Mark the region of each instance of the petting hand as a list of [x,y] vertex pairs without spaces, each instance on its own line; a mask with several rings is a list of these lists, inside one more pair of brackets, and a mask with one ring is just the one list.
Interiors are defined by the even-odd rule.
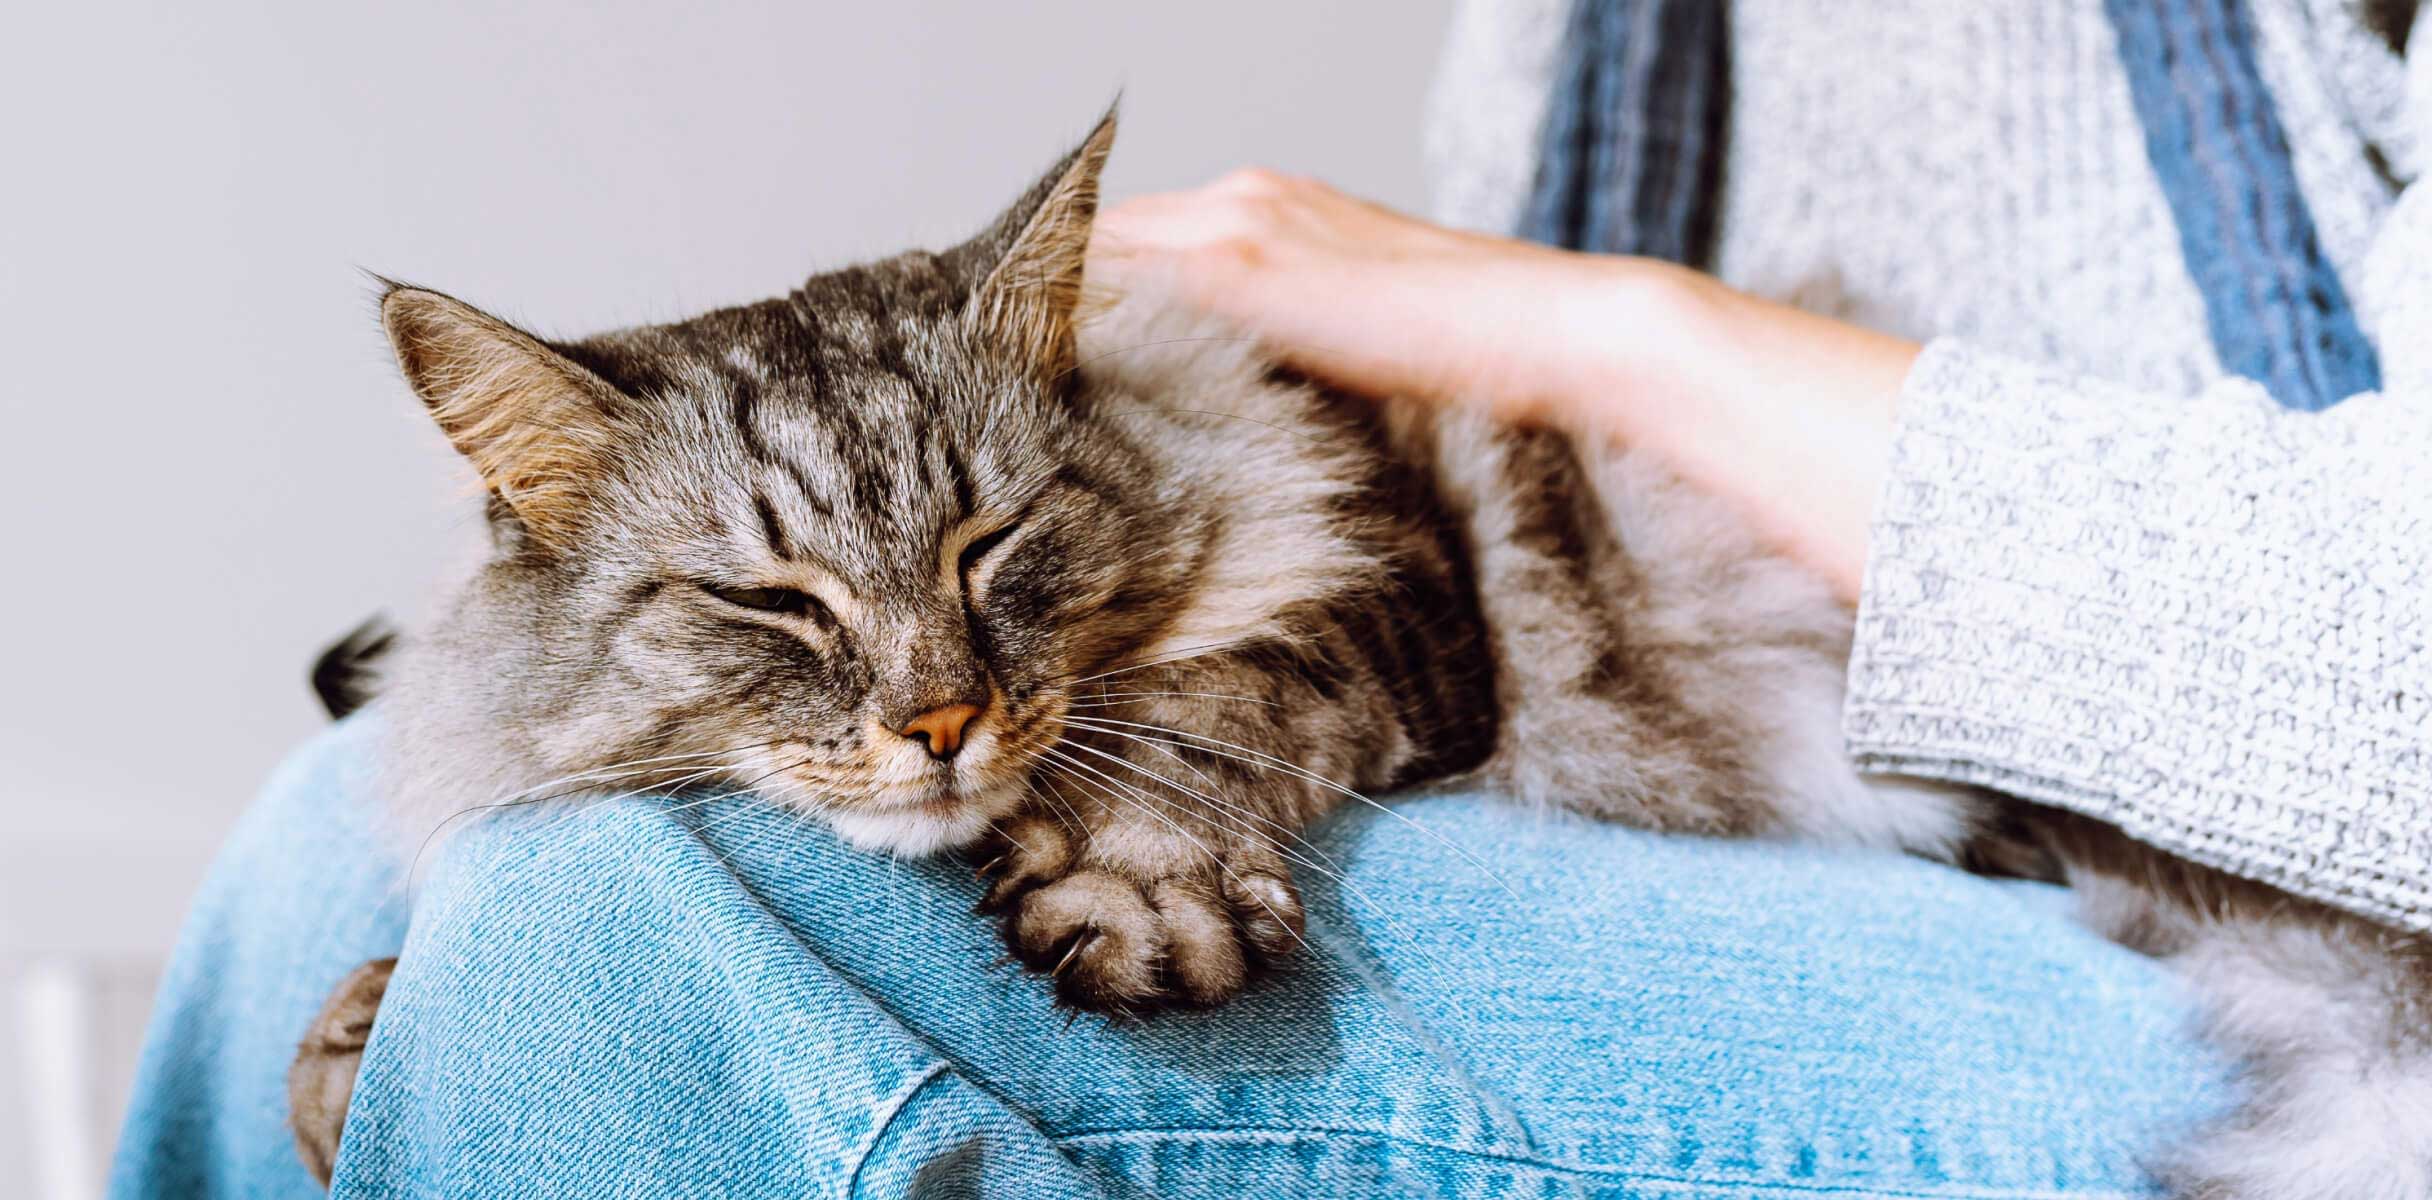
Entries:
[[1576,255],[1528,243],[1442,228],[1344,194],[1316,181],[1249,168],[1196,190],[1138,197],[1100,215],[1091,246],[1090,277],[1117,286],[1155,283],[1253,333],[1289,364],[1354,391],[1440,403],[1469,402],[1529,413],[1578,385],[1552,376],[1575,343],[1556,329],[1563,306],[1581,298],[1607,308],[1641,268],[1629,260]]
[[1152,282],[1247,329],[1285,362],[1342,387],[1382,398],[1484,405],[1514,418],[1543,420],[1653,450],[1692,482],[1738,504],[1760,531],[1855,600],[1864,563],[1868,522],[1889,454],[1893,406],[1918,345],[1737,292],[1701,273],[1653,260],[1584,254],[1431,225],[1305,179],[1246,169],[1193,191],[1147,196],[1114,207],[1100,217],[1091,249],[1091,278],[1121,286]]

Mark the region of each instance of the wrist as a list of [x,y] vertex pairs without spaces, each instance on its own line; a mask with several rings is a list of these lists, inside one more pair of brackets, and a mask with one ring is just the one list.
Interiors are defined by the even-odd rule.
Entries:
[[1652,436],[1670,409],[1707,384],[1697,378],[1698,365],[1711,357],[1696,347],[1713,342],[1716,320],[1704,275],[1660,261],[1551,251],[1544,275],[1530,286],[1544,301],[1537,321],[1524,339],[1539,372],[1533,416],[1580,424],[1633,443]]
[[1608,277],[1600,309],[1586,318],[1601,323],[1605,345],[1618,347],[1580,377],[1577,411],[1605,433],[1666,460],[1686,481],[1735,505],[1770,544],[1821,574],[1844,598],[1856,599],[1873,507],[1888,467],[1896,401],[1920,347],[1914,343],[1738,292],[1702,273],[1661,263],[1639,263]]

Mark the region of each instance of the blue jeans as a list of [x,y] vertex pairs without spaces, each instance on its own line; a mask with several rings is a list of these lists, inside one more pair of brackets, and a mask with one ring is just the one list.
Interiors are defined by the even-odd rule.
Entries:
[[369,828],[365,723],[323,735],[286,765],[235,833],[196,904],[158,1005],[113,1180],[119,1196],[262,1197],[314,1194],[284,1132],[283,1073],[292,1044],[334,980],[362,959],[404,950],[360,1077],[335,1188],[345,1196],[1008,1196],[2084,1197],[2148,1195],[2140,1158],[2219,1110],[2233,1080],[2184,1030],[2184,1000],[2155,967],[2072,926],[2060,893],[1883,856],[1653,836],[1448,794],[1339,815],[1311,835],[1342,877],[1303,873],[1313,952],[1233,1006],[1122,1025],[1054,1010],[1040,981],[1002,963],[968,867],[951,860],[895,863],[851,851],[816,826],[743,800],[632,799],[489,822],[449,842],[406,903]]

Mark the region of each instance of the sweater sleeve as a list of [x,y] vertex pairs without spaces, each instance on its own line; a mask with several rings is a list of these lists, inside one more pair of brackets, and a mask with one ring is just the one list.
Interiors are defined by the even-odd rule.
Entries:
[[2313,414],[2280,409],[2252,382],[2231,379],[2193,396],[2164,396],[2071,376],[1946,340],[1929,345],[1904,387],[1890,473],[1874,519],[1845,712],[1845,737],[1862,769],[1966,782],[2093,815],[2174,853],[2410,928],[2432,929],[2432,446],[2432,183],[2403,194],[2378,233],[2359,289],[2362,313],[2382,352],[2383,388]]

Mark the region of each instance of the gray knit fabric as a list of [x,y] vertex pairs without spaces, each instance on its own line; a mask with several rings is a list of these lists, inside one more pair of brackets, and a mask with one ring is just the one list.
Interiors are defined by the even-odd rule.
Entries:
[[[2252,0],[2262,65],[2322,238],[2382,356],[2383,390],[2314,415],[2279,410],[2251,383],[2223,379],[2099,0],[1879,0],[1860,10],[1802,0],[1735,0],[1733,108],[1717,272],[1741,288],[1931,343],[1903,392],[1892,473],[1877,514],[1845,710],[1849,749],[1867,769],[1971,782],[2102,817],[2174,852],[2408,927],[2432,930],[2432,184],[2394,196],[2384,170],[2410,180],[2432,138],[2432,53],[2402,65],[2329,0]],[[1475,0],[1456,17],[1428,138],[1443,220],[1504,230],[1524,193],[1563,0]]]
[[2432,929],[2432,650],[2432,579],[2423,550],[2432,544],[2432,409],[2388,395],[2355,398],[2314,419],[2284,411],[2251,384],[2225,384],[2193,400],[2158,397],[1936,342],[1907,386],[1891,483],[1878,506],[1844,725],[1852,751],[1867,769],[1964,781],[2089,813],[2186,856],[2400,923]]

